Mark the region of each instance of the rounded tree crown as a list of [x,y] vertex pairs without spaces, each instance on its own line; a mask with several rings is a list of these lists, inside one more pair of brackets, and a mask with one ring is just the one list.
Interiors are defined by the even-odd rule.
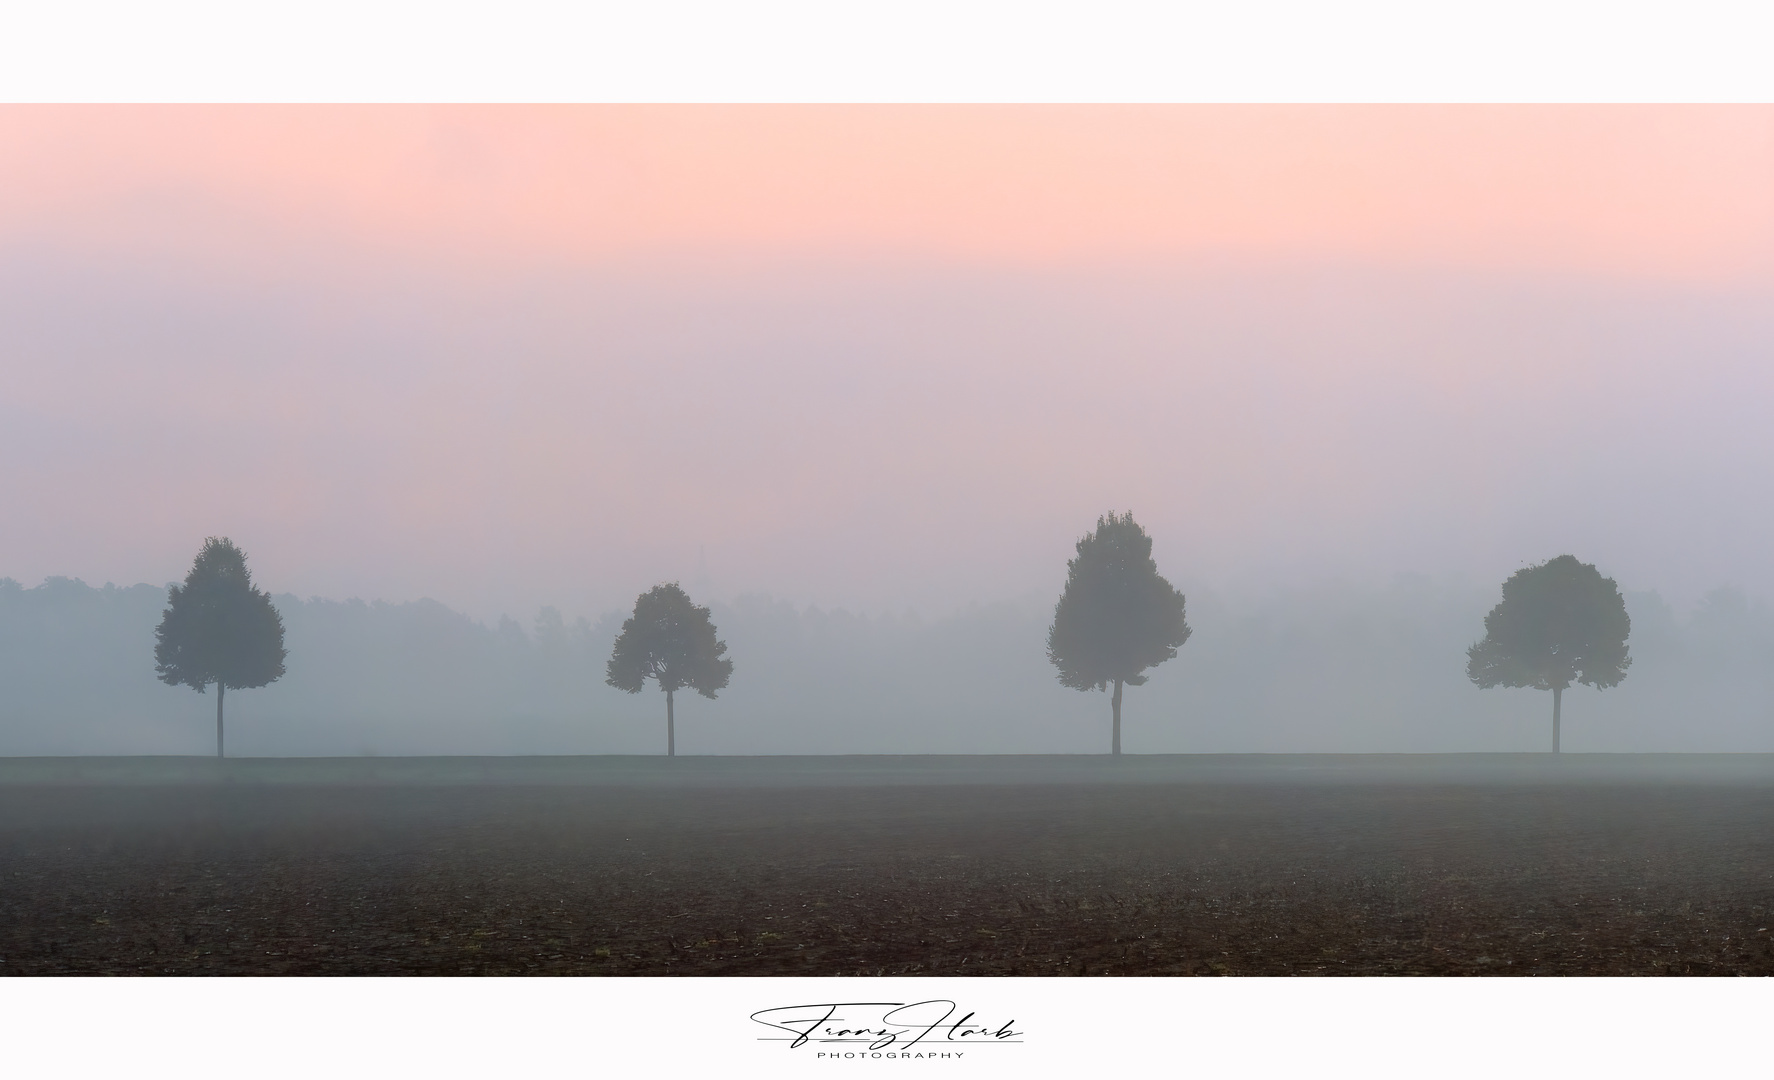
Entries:
[[689,687],[711,700],[718,690],[727,686],[733,667],[732,660],[723,658],[728,646],[719,640],[708,608],[695,605],[676,582],[657,586],[637,598],[632,616],[624,622],[606,669],[608,686],[638,694],[647,678],[653,678],[663,691]]
[[1502,585],[1502,599],[1485,618],[1486,636],[1468,650],[1468,678],[1480,687],[1498,686],[1562,690],[1574,682],[1601,688],[1613,687],[1623,680],[1631,663],[1627,643],[1631,623],[1616,583],[1570,554],[1517,571]]
[[284,628],[280,616],[267,593],[254,588],[244,553],[227,538],[209,537],[205,542],[183,584],[170,587],[167,608],[156,631],[156,670],[159,678],[170,685],[189,685],[201,692],[211,682],[233,689],[264,686],[285,674]]
[[1099,519],[1095,531],[1077,541],[1075,557],[1068,562],[1068,577],[1048,636],[1047,653],[1063,685],[1081,690],[1100,689],[1117,680],[1136,686],[1146,681],[1142,671],[1175,657],[1192,632],[1185,619],[1185,597],[1160,575],[1151,556],[1152,540],[1130,515],[1111,513]]

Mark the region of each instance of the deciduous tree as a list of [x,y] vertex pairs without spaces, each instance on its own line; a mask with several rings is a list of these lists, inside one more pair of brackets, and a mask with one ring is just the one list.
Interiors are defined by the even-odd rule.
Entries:
[[1121,754],[1121,709],[1124,684],[1138,686],[1146,682],[1145,670],[1175,657],[1192,632],[1185,619],[1185,597],[1160,575],[1151,556],[1152,540],[1129,514],[1100,517],[1094,532],[1076,542],[1076,556],[1068,562],[1068,577],[1047,640],[1047,656],[1058,669],[1061,684],[1079,690],[1105,690],[1112,684],[1112,754]]
[[1602,689],[1620,684],[1631,662],[1627,645],[1630,623],[1623,599],[1613,579],[1602,577],[1593,565],[1581,563],[1573,555],[1563,555],[1517,572],[1502,585],[1502,599],[1485,618],[1486,636],[1468,650],[1467,676],[1481,688],[1500,686],[1553,691],[1553,752],[1560,752],[1562,691],[1574,682]]
[[244,553],[227,538],[207,538],[182,586],[171,586],[164,615],[156,630],[156,670],[160,680],[170,685],[189,685],[202,694],[212,682],[216,688],[216,753],[223,757],[223,702],[226,689],[261,688],[285,674],[284,626],[268,594],[253,587]]
[[675,756],[674,694],[677,689],[689,688],[712,700],[727,685],[734,666],[731,660],[723,658],[728,646],[717,639],[708,608],[696,606],[676,582],[657,586],[637,598],[633,615],[624,622],[606,667],[608,685],[630,693],[639,693],[649,677],[666,693],[668,756]]

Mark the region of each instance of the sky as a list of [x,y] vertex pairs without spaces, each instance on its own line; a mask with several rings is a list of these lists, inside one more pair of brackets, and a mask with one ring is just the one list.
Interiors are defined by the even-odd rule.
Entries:
[[160,583],[181,578],[205,535],[232,536],[268,589],[308,596],[439,600],[487,620],[549,604],[594,618],[663,579],[717,600],[761,592],[799,604],[940,615],[979,602],[1057,598],[1072,543],[1108,510],[1130,510],[1153,533],[1160,569],[1186,589],[1250,592],[1322,581],[1385,582],[1402,573],[1485,583],[1568,550],[1635,591],[1658,590],[1678,606],[1723,583],[1772,594],[1774,438],[1765,419],[1774,373],[1774,109],[1755,106],[6,106],[0,118],[0,576]]

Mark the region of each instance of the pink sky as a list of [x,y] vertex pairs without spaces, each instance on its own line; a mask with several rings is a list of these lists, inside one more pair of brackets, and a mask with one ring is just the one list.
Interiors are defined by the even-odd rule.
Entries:
[[262,245],[311,244],[409,257],[583,265],[695,253],[894,257],[1018,266],[1203,255],[1381,260],[1718,281],[1774,271],[1774,113],[1759,107],[952,106],[702,107],[133,107],[16,107],[0,110],[0,147],[9,175],[0,199],[3,234],[107,250],[170,246],[193,256],[221,251],[256,265],[275,255]]
[[204,534],[233,535],[273,590],[402,599],[428,594],[485,616],[549,603],[593,615],[663,577],[702,580],[716,597],[762,589],[803,602],[942,611],[970,601],[1057,592],[1070,542],[1104,510],[1130,507],[1155,533],[1161,566],[1177,580],[1219,587],[1408,571],[1487,578],[1570,548],[1633,587],[1683,596],[1726,581],[1774,591],[1765,500],[1774,440],[1764,433],[1774,341],[1774,109],[1754,107],[230,107],[0,108],[0,504],[0,575],[160,582],[180,576]]

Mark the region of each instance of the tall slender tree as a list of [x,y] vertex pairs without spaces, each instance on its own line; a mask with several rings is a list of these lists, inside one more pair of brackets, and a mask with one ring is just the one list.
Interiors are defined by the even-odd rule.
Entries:
[[1593,564],[1584,564],[1571,555],[1563,555],[1517,572],[1502,585],[1502,599],[1485,618],[1486,637],[1468,649],[1467,677],[1481,688],[1500,686],[1553,691],[1553,753],[1560,753],[1562,692],[1574,682],[1604,689],[1621,683],[1631,662],[1627,645],[1631,622],[1614,579],[1602,577]]
[[676,582],[657,586],[637,598],[632,616],[624,622],[606,667],[606,684],[630,693],[640,693],[646,679],[652,678],[666,695],[668,756],[675,756],[675,728],[674,695],[677,689],[689,688],[712,700],[728,684],[734,662],[722,657],[728,646],[717,639],[709,608],[696,606]]
[[244,553],[227,538],[209,537],[205,542],[183,584],[170,587],[167,607],[156,630],[156,670],[161,681],[171,685],[189,685],[202,694],[212,682],[216,688],[216,752],[219,759],[224,753],[223,703],[226,689],[259,688],[285,674],[284,626],[268,593],[254,588]]
[[1185,597],[1160,575],[1151,556],[1152,540],[1130,515],[1112,513],[1098,519],[1095,531],[1076,542],[1076,557],[1068,561],[1068,575],[1047,640],[1047,656],[1058,669],[1062,685],[1083,691],[1107,689],[1112,684],[1112,755],[1121,755],[1121,710],[1124,685],[1140,686],[1148,680],[1143,671],[1175,657],[1192,632],[1185,619]]

